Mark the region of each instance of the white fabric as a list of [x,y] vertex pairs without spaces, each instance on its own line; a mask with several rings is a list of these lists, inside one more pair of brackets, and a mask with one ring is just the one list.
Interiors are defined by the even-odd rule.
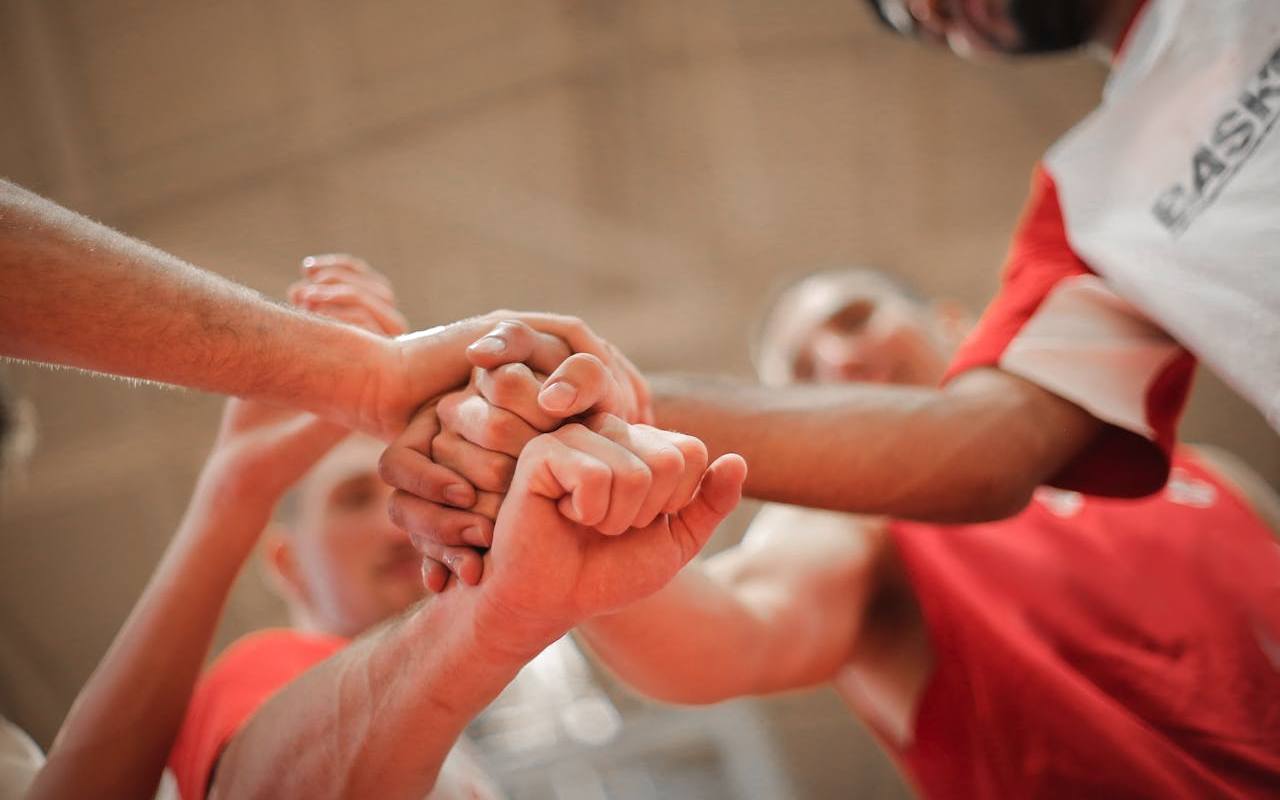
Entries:
[[1058,283],[1000,356],[1000,369],[1024,378],[1080,405],[1096,418],[1151,439],[1156,435],[1147,418],[1146,393],[1167,365],[1183,353],[1177,343],[1110,290],[1101,279],[1093,275],[1080,275]]
[[7,719],[0,717],[0,800],[16,800],[22,797],[44,763],[44,756],[40,749],[28,735]]
[[1265,414],[1271,426],[1280,432],[1280,130],[1280,0],[1150,0],[1114,70],[1102,105],[1051,149],[1044,162],[1057,185],[1069,241],[1080,257],[1118,293],[1162,326]]

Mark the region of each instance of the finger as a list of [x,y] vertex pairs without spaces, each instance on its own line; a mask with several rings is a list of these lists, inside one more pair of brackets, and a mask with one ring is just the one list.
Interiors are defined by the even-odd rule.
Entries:
[[484,517],[492,521],[496,520],[500,507],[505,495],[499,493],[487,492],[477,492],[477,501],[469,510],[473,513]]
[[422,574],[424,586],[428,592],[437,594],[444,591],[451,575],[447,566],[442,562],[425,556],[422,563]]
[[427,542],[421,550],[424,557],[424,566],[426,561],[433,561],[443,566],[448,573],[456,577],[464,584],[474,586],[480,581],[483,573],[483,557],[481,552],[469,547],[450,547]]
[[[647,465],[630,450],[579,424],[572,424],[560,429],[552,435],[563,444],[605,465],[609,472],[608,490],[603,492],[601,486],[581,484],[574,487],[571,500],[575,511],[589,508],[596,513],[579,521],[606,535],[618,535],[633,527],[639,511],[647,497],[652,483],[652,475]],[[601,516],[599,499],[603,499],[605,504],[604,512]],[[603,494],[602,498],[595,497],[597,493]]]
[[475,387],[491,405],[510,412],[542,433],[553,430],[562,424],[562,420],[543,411],[538,403],[538,396],[543,381],[524,363],[514,363],[497,367],[491,370],[476,368],[474,379]]
[[653,424],[654,418],[652,407],[652,393],[648,383],[638,368],[617,348],[610,344],[609,348],[613,357],[609,362],[614,368],[615,372],[620,372],[626,386],[630,388],[634,404],[633,416],[626,417],[628,422],[648,424]]
[[437,504],[398,490],[388,499],[388,513],[394,524],[406,532],[421,553],[430,545],[439,545],[451,547],[488,547],[492,541],[492,525],[491,521],[475,513]]
[[[651,483],[647,495],[630,527],[647,527],[661,513],[673,504],[673,495],[680,487],[687,472],[683,453],[662,431],[645,426],[632,426],[611,415],[599,414],[588,420],[586,424],[592,430],[630,451],[645,463],[651,473]],[[705,458],[694,474],[694,487],[705,468]],[[688,496],[676,508],[687,504]]]
[[325,267],[308,271],[304,279],[305,285],[318,287],[327,286],[353,286],[368,294],[393,304],[396,300],[394,291],[384,277],[353,272],[339,267]]
[[671,431],[664,431],[643,425],[638,425],[634,428],[654,430],[680,451],[684,462],[684,467],[679,481],[663,510],[666,513],[673,513],[686,506],[692,499],[707,468],[709,457],[706,447],[702,441],[694,437]]
[[487,492],[504,493],[508,490],[515,469],[516,459],[504,453],[485,449],[463,439],[451,431],[443,431],[432,442],[432,455],[436,462],[462,476],[477,489]]
[[603,362],[593,355],[579,353],[569,357],[548,377],[538,396],[538,404],[546,413],[565,418],[580,414],[592,409],[612,412],[616,407],[616,385],[613,377]]
[[683,562],[687,562],[703,548],[717,527],[739,503],[747,471],[747,464],[738,454],[726,454],[715,461],[703,475],[699,488],[690,504],[676,513],[671,520],[671,530],[681,550]]
[[474,366],[489,369],[510,363],[526,363],[536,372],[548,374],[558,367],[572,352],[567,344],[555,336],[537,331],[523,323],[511,320],[504,320],[496,324],[493,329],[467,348],[467,357]]
[[389,286],[390,282],[385,275],[371,266],[365,259],[347,253],[331,253],[308,256],[301,261],[301,271],[304,276],[310,276],[318,271],[331,269],[344,271],[354,276],[363,277],[383,283]]
[[426,408],[419,412],[400,435],[385,450],[379,460],[379,474],[382,480],[394,488],[425,499],[462,508],[470,508],[476,501],[476,492],[470,483],[459,474],[427,457],[440,430],[434,408]]
[[542,333],[550,335],[567,345],[571,352],[590,354],[607,361],[611,356],[608,343],[580,319],[572,316],[535,312],[520,312],[512,314],[512,318],[525,326]]
[[316,285],[306,287],[299,292],[299,305],[313,311],[321,307],[340,306],[354,306],[365,310],[377,320],[379,329],[386,335],[393,336],[399,335],[407,330],[407,322],[403,315],[390,303],[382,298],[371,295],[354,286],[344,284]]
[[517,457],[530,440],[539,435],[540,431],[530,425],[514,413],[490,404],[483,396],[470,390],[448,394],[440,400],[437,409],[442,426],[463,439],[483,449],[505,454],[513,458]]

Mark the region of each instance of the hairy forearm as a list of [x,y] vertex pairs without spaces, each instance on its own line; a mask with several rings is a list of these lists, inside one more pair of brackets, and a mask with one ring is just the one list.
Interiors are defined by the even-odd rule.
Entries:
[[204,484],[180,528],[137,605],[73,706],[28,797],[33,798],[93,797],[122,799],[153,796],[230,589],[270,514],[270,504],[239,503],[210,493]]
[[479,591],[456,588],[433,597],[405,617],[382,628],[304,674],[267,702],[229,745],[217,768],[213,797],[343,797],[421,798],[433,787],[445,757],[468,722],[498,695],[528,660],[557,637],[530,639],[503,636],[488,619]]
[[1085,412],[1009,375],[983,370],[962,377],[945,390],[879,385],[816,386],[775,389],[707,379],[661,378],[652,380],[658,425],[700,437],[712,453],[740,452],[752,466],[745,491],[756,498],[818,508],[951,522],[1001,518],[1024,506],[1033,488],[1053,476],[1097,431],[1097,423]]
[[258,294],[69,211],[5,181],[0,181],[0,355],[68,366],[277,402],[310,410],[352,425],[370,425],[363,408],[377,383],[376,368],[390,358],[386,342],[371,334],[273,303]]

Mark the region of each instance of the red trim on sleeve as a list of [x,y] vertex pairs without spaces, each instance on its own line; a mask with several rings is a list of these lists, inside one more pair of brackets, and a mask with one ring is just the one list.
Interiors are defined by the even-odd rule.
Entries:
[[1187,402],[1193,382],[1197,361],[1190,352],[1184,350],[1166,366],[1148,389],[1146,397],[1146,417],[1155,434],[1155,441],[1166,455],[1171,454],[1176,443],[1177,426]]
[[1001,356],[1057,284],[1069,278],[1093,273],[1070,246],[1056,187],[1052,178],[1042,166],[1037,166],[1032,179],[1031,195],[1022,219],[1015,233],[1007,259],[1000,293],[984,313],[978,324],[956,353],[944,379],[944,383],[961,373],[977,367],[998,367]]
[[265,701],[303,672],[342,649],[348,641],[339,637],[305,635],[289,630],[268,630],[244,637],[228,648],[204,674],[197,685],[169,761],[184,800],[205,798],[213,768],[225,747]]
[[[1000,292],[985,312],[974,331],[961,346],[944,376],[944,383],[973,368],[1000,368],[1002,356],[1053,290],[1063,281],[1093,273],[1070,245],[1055,183],[1041,164],[1034,173],[1030,201],[1013,239]],[[1054,486],[1091,494],[1137,498],[1158,490],[1167,480],[1177,423],[1190,388],[1194,359],[1185,351],[1146,389],[1146,419],[1155,434],[1152,441],[1139,434],[1108,423],[1096,438],[1049,483]]]

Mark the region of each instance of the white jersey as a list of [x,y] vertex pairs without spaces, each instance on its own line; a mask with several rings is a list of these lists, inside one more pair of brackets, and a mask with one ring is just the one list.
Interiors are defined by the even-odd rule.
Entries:
[[1280,3],[1275,0],[1152,0],[1136,23],[1116,63],[1101,106],[1053,147],[1044,161],[1057,186],[1068,239],[1081,258],[1111,286],[1215,370],[1280,429],[1280,133],[1275,130],[1280,119]]
[[1280,0],[1148,0],[1121,48],[1101,105],[1050,149],[1037,173],[1028,210],[1013,243],[1002,290],[956,358],[949,374],[990,365],[1023,377],[1079,405],[1106,424],[1103,435],[1053,481],[1059,486],[1097,493],[1137,496],[1158,489],[1167,475],[1177,422],[1189,391],[1195,354],[1266,415],[1273,428],[1280,432],[1280,131]]

